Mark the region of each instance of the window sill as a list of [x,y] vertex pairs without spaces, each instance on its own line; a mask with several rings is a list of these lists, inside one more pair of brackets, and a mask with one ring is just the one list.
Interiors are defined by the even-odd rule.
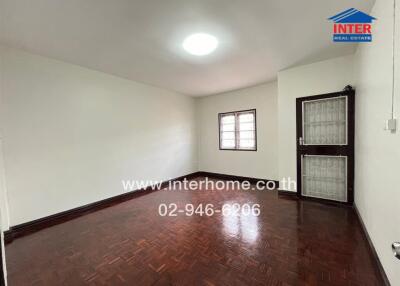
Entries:
[[223,148],[219,148],[220,151],[250,151],[257,152],[257,149],[233,149]]

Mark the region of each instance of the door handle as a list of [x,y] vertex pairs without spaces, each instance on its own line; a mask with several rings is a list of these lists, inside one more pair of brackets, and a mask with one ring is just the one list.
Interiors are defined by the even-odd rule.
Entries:
[[299,145],[303,145],[304,143],[304,139],[301,137],[299,137],[298,142],[299,140]]
[[392,249],[394,254],[396,258],[400,260],[400,242],[394,242],[392,245]]

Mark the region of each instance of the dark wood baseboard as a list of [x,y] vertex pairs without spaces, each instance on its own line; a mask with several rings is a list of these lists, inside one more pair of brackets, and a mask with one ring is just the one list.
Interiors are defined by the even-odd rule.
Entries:
[[381,276],[385,284],[385,286],[390,286],[390,283],[382,265],[378,255],[370,237],[362,218],[360,214],[356,205],[354,203],[353,207],[358,218],[360,224],[363,230],[366,240],[367,240],[373,255],[374,259],[375,260]]
[[287,196],[294,197],[298,198],[297,192],[290,191],[279,189],[278,190],[278,195],[283,196]]
[[[125,193],[99,201],[75,208],[38,219],[10,227],[10,229],[4,232],[4,239],[6,244],[10,243],[16,238],[24,236],[28,234],[33,233],[45,228],[68,221],[86,214],[102,209],[118,204],[122,202],[148,194],[160,190],[148,187],[145,188]],[[197,171],[190,174],[169,180],[162,183],[160,189],[167,187],[170,182],[175,181],[180,181],[185,179],[191,179],[199,176]]]
[[321,203],[327,205],[337,206],[344,207],[349,207],[349,208],[353,207],[353,203],[351,202],[343,202],[327,199],[320,198],[310,197],[299,195],[297,193],[297,195],[301,200],[310,201]]
[[279,181],[273,180],[256,178],[232,175],[217,173],[208,172],[202,171],[197,172],[197,173],[199,177],[200,176],[218,179],[224,180],[237,181],[241,182],[246,181],[247,181],[252,184],[255,184],[260,181],[264,182],[265,184],[269,182],[274,182],[277,189],[278,187],[279,189]]
[[331,200],[318,198],[302,196],[297,193],[299,192],[295,192],[284,190],[278,189],[278,194],[279,196],[294,200],[298,200],[309,201],[318,203],[323,204],[328,206],[343,207],[349,208],[353,205],[346,202],[342,202]]

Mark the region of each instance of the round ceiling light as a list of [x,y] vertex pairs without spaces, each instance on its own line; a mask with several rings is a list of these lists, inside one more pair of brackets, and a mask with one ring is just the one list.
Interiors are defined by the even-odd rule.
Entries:
[[189,53],[193,55],[200,56],[207,55],[211,53],[216,49],[218,45],[218,41],[217,38],[211,35],[203,33],[196,33],[198,34],[193,34],[189,36],[184,40],[182,45],[185,50]]

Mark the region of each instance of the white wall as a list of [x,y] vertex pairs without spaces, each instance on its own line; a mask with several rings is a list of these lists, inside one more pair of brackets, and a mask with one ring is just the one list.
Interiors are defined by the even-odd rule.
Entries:
[[[0,263],[2,263],[5,278],[5,282],[7,286],[7,280],[6,278],[7,274],[7,270],[5,257],[4,236],[4,231],[9,228],[9,220],[8,201],[5,178],[4,162],[3,153],[3,131],[0,123],[0,245],[2,253],[2,260]],[[3,82],[2,77],[2,73],[0,72],[0,107],[1,105],[1,93],[3,89],[2,86]],[[3,59],[0,55],[0,71],[3,64]],[[1,123],[1,118],[0,121]]]
[[194,99],[189,97],[65,63],[7,48],[2,46],[0,50],[1,64],[1,125],[3,133],[3,147],[10,216],[10,224],[15,225],[123,193],[121,179],[169,179],[197,171],[195,113]]
[[[392,285],[400,285],[400,261],[394,258],[391,249],[391,242],[400,241],[400,194],[399,190],[400,182],[399,170],[400,154],[400,131],[394,134],[383,130],[385,120],[390,118],[391,112],[392,60],[392,19],[393,10],[393,1],[377,0],[370,14],[379,19],[374,23],[373,32],[373,42],[369,44],[360,44],[355,56],[356,78],[356,112],[355,145],[355,202],[381,261]],[[399,77],[400,61],[399,49],[400,45],[400,29],[397,29],[396,80],[395,111],[399,120],[400,102],[400,81]],[[400,28],[400,9],[397,9],[397,27]]]
[[9,223],[8,199],[7,195],[6,186],[6,182],[4,166],[3,150],[3,146],[1,132],[0,130],[0,215],[1,213],[0,224],[1,225],[0,229],[4,229],[2,230],[8,229]]
[[[277,82],[267,83],[253,87],[197,99],[197,114],[199,145],[199,170],[218,173],[276,180],[278,179],[277,160]],[[225,112],[251,109],[256,108],[257,124],[257,151],[239,151],[219,150],[219,144],[218,113]]]
[[[282,71],[278,73],[278,88],[279,92],[278,101],[278,141],[279,179],[290,177],[292,180],[296,180],[296,120],[296,98],[326,93],[339,91],[349,84],[354,84],[353,69],[353,55],[337,58],[297,67]],[[293,188],[289,191],[295,191]]]

